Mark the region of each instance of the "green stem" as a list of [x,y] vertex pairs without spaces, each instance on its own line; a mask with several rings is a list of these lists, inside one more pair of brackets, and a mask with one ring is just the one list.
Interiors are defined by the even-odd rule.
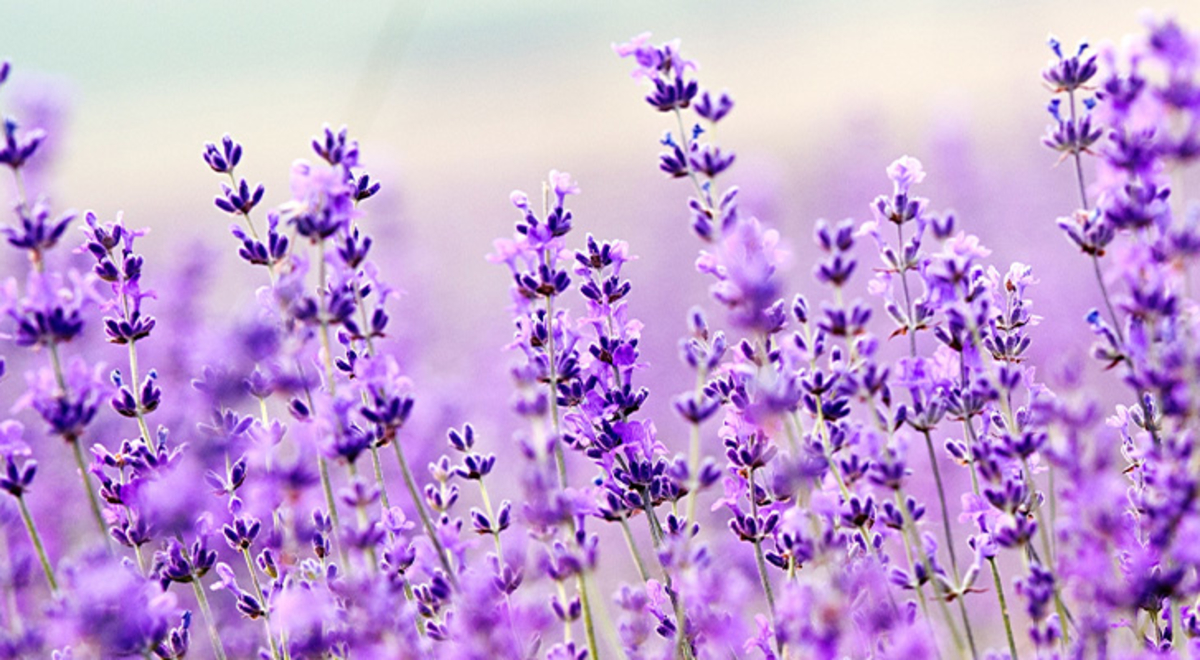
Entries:
[[561,488],[566,489],[568,484],[567,470],[561,440],[558,435],[557,375],[553,321],[553,296],[546,296],[546,311],[547,337],[546,346],[548,361],[549,390],[548,395],[551,418],[553,422],[553,452],[558,476]]
[[[594,657],[599,657],[598,652],[599,647],[597,642],[588,586],[586,580],[586,573],[582,572],[577,575],[577,589],[579,593],[584,622],[584,628],[587,645],[589,649],[589,657]],[[596,652],[596,656],[590,654]]]
[[336,386],[332,355],[332,345],[330,340],[329,327],[327,315],[327,303],[324,291],[327,277],[326,272],[327,262],[324,249],[324,239],[317,244],[318,258],[318,289],[319,311],[318,315],[319,337],[323,354],[322,363],[325,371],[327,387],[331,398],[336,392]]
[[[775,606],[774,597],[766,567],[760,539],[754,538],[753,545],[760,579],[773,621],[775,614]],[[757,523],[758,507],[755,496],[755,482],[754,475],[755,469],[752,468],[749,473],[749,497],[752,515]]]
[[[553,296],[547,296],[545,305],[547,330],[547,347],[549,387],[548,396],[555,461],[561,488],[565,490],[568,486],[568,479],[565,458],[559,433],[559,413],[557,399],[557,374],[555,356]],[[586,580],[580,574],[577,585],[580,595],[582,614],[589,654],[591,658],[599,658],[592,611]],[[571,518],[570,523],[573,539],[576,531],[575,523]],[[548,249],[543,256],[544,262],[549,263],[550,256]]]
[[[323,455],[318,454],[318,464],[321,483],[326,504],[335,530],[340,530],[341,526],[336,504],[333,493],[329,471],[328,467],[328,463]],[[346,567],[346,561],[340,540],[338,539],[339,533],[336,531],[333,535],[333,540],[338,550],[340,563]]]
[[[569,644],[572,642],[573,638],[570,619],[563,616],[563,642]],[[560,600],[565,610],[569,601],[566,590],[561,581],[555,583],[556,585]]]
[[[363,504],[360,502],[355,505],[357,519],[360,526],[366,528],[369,523],[369,517]],[[369,562],[368,572],[378,572],[378,561],[374,546],[367,546],[366,551]],[[355,462],[348,462],[348,470],[351,476],[352,480],[357,480],[359,475]]]
[[942,517],[943,529],[949,555],[956,579],[959,573],[956,555],[954,537],[943,483],[931,435],[928,429],[924,429],[923,432],[932,471],[936,484]]
[[[703,188],[695,172],[691,166],[689,159],[685,158],[684,162],[688,176],[697,194],[697,197],[705,207],[705,210],[712,214],[711,207],[711,201],[705,193]],[[688,132],[685,127],[682,114],[679,108],[675,108],[674,113],[676,117],[680,133],[680,137],[684,146],[684,153],[691,153],[690,145],[691,139]]]
[[[909,339],[910,357],[916,357],[917,352],[916,339],[916,329],[913,325],[912,313],[911,294],[907,278],[908,266],[906,263],[900,272],[902,287],[906,308],[906,325],[905,329]],[[899,257],[904,254],[904,242],[902,224],[896,223],[898,240],[897,255]]]
[[243,556],[255,590],[255,594],[260,602],[264,612],[263,619],[266,632],[271,652],[271,657],[275,660],[279,660],[279,653],[275,639],[271,629],[269,607],[258,579],[256,568],[247,547],[243,547],[240,552]]
[[[761,538],[757,534],[753,542],[757,569],[767,602],[771,619],[772,630],[776,630],[775,600],[762,548]],[[751,467],[748,478],[749,486],[749,497],[752,515],[757,526],[758,522],[758,507],[755,495],[755,468]],[[774,635],[776,650],[780,657],[784,655],[780,635]]]
[[[1046,557],[1043,563],[1054,571],[1053,558],[1050,547],[1049,534],[1040,506],[1033,509],[1038,528],[1039,539]],[[1055,583],[1054,592],[1054,598],[1056,610],[1062,622],[1063,645],[1065,649],[1070,642],[1069,625],[1072,621],[1062,599],[1059,587]],[[1035,495],[1037,491],[1027,459],[1022,458],[1022,464],[1031,498]]]
[[76,464],[79,470],[84,490],[88,500],[91,511],[100,531],[107,550],[112,552],[112,545],[103,516],[98,498],[92,486],[78,437],[73,436],[67,439],[71,446]]
[[701,456],[701,436],[699,423],[693,422],[689,428],[689,458],[688,462],[690,478],[689,489],[686,507],[687,520],[689,524],[696,522],[696,510],[700,479],[699,473]]
[[56,341],[50,340],[47,345],[52,367],[59,392],[64,397],[67,392],[67,386],[65,380],[60,357]]
[[217,660],[226,660],[226,655],[221,638],[211,611],[205,591],[198,578],[193,578],[192,585],[202,614],[206,622],[210,638]]
[[[317,460],[324,498],[335,530],[340,530],[341,526],[328,468],[328,463],[323,455],[318,452]],[[332,539],[338,551],[339,560],[342,565],[346,566],[344,551],[338,538],[339,534],[335,532]],[[304,388],[305,398],[310,411],[316,410],[310,387],[305,383]],[[307,379],[304,368],[297,359],[294,363],[297,371],[303,381]]]
[[[686,509],[688,523],[696,523],[696,508],[700,481],[701,445],[701,431],[699,422],[691,422],[689,426],[689,454],[688,463],[690,479],[689,490]],[[694,388],[694,394],[697,400],[702,396],[704,385],[707,380],[707,370],[703,364],[697,369],[697,376]]]
[[[956,557],[955,544],[945,492],[935,451],[929,429],[923,429],[930,462],[935,479],[941,510],[943,527],[954,579],[957,585],[960,575]],[[973,631],[964,601],[961,596],[958,600],[958,607],[973,659],[978,657]]]
[[[244,219],[251,236],[254,240],[259,241],[260,239],[248,212],[240,212],[240,214]],[[227,172],[227,174],[230,180],[232,189],[237,191],[238,187],[238,183],[232,168]]]
[[626,518],[622,518],[619,523],[622,529],[626,542],[639,574],[644,584],[650,580],[649,575],[640,552],[637,547],[635,540]]
[[385,512],[390,509],[390,504],[389,497],[383,475],[381,461],[379,456],[378,447],[372,442],[370,449],[375,480],[380,489],[381,504]]
[[151,438],[149,429],[145,417],[142,406],[140,384],[138,378],[138,358],[134,340],[127,343],[128,349],[130,369],[130,389],[134,398],[136,418],[143,441],[149,449],[151,446]]
[[[496,518],[486,486],[482,478],[477,480],[482,499],[488,519],[494,526],[496,523]],[[499,530],[493,530],[491,534],[497,554],[497,559],[503,564],[504,560]]]
[[934,574],[931,563],[920,536],[920,532],[905,503],[901,491],[895,490],[894,497],[897,506],[901,511],[907,531],[912,535],[913,545],[909,558],[912,565],[914,554],[919,555],[915,558],[921,562],[927,575],[930,579],[932,596],[938,604],[943,618],[950,632],[957,652],[960,657],[964,655],[963,641],[947,605],[944,594],[939,593],[939,584],[934,578]]
[[451,567],[450,561],[425,508],[409,468],[398,438],[394,438],[392,443],[400,466],[405,483],[423,526],[434,548],[440,562],[447,575],[447,579],[454,585],[457,585],[457,579]]
[[43,544],[23,495],[17,495],[17,500],[21,516],[39,559],[52,593],[56,595],[58,591],[57,583]]
[[1011,655],[1013,660],[1018,660],[1019,657],[1016,644],[1006,599],[1000,573],[994,558],[988,559],[990,565],[994,584],[1004,624],[1007,639]]

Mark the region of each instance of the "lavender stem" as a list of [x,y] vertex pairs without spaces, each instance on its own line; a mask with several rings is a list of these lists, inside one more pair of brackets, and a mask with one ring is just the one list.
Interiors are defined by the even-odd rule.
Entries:
[[16,496],[20,513],[43,570],[52,593],[57,594],[59,590],[54,574],[39,533],[34,522],[23,495]]

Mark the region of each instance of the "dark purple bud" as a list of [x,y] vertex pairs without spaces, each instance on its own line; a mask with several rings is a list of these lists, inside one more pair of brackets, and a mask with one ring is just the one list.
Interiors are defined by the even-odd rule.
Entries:
[[203,158],[213,171],[220,174],[231,174],[240,161],[242,154],[242,147],[227,134],[222,138],[220,147],[213,143],[205,143]]
[[0,488],[17,498],[22,497],[31,484],[37,471],[37,460],[23,460],[21,466],[17,466],[13,455],[7,455],[5,462],[5,470],[0,476]]
[[696,113],[700,116],[714,123],[718,122],[726,116],[733,108],[734,102],[726,92],[722,92],[719,97],[715,102],[710,94],[707,90],[702,92],[699,99],[694,106]]

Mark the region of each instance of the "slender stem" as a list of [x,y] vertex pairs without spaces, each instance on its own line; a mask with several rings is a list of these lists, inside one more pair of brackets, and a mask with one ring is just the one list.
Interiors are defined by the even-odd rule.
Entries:
[[270,647],[272,659],[279,660],[279,655],[278,648],[271,629],[269,607],[260,584],[255,566],[248,548],[244,547],[240,551],[243,556],[255,590],[255,593],[263,609],[264,614],[263,619],[266,632]]
[[[355,506],[357,519],[359,524],[362,528],[366,528],[369,524],[370,520],[364,505],[360,502],[356,502]],[[366,552],[369,563],[368,572],[377,572],[379,565],[374,545],[370,545],[366,547]],[[357,480],[359,477],[357,467],[355,462],[348,462],[348,470],[353,480]]]
[[576,576],[577,584],[577,589],[579,593],[583,613],[585,638],[589,649],[589,657],[593,657],[590,653],[594,652],[598,654],[594,657],[599,657],[598,652],[599,649],[596,636],[591,603],[588,586],[586,580],[586,572],[582,571]]
[[[623,647],[616,629],[608,615],[607,611],[603,606],[596,609],[600,632],[603,637],[608,643],[610,648],[614,650],[617,656],[621,660],[628,660],[628,656]],[[589,584],[589,577],[585,574],[583,577],[585,584]],[[591,591],[590,585],[587,591]]]
[[[694,657],[690,643],[687,639],[686,626],[686,614],[683,607],[683,603],[676,592],[672,578],[656,552],[667,593],[671,601],[676,617],[676,652],[678,657],[689,659]],[[638,490],[646,503],[645,509],[647,522],[651,535],[653,545],[656,551],[661,547],[663,536],[661,524],[653,507],[648,489],[644,488]]]
[[[569,486],[565,459],[560,436],[560,425],[557,397],[557,372],[555,352],[553,296],[546,296],[545,319],[547,326],[547,337],[546,346],[548,362],[549,391],[548,393],[551,428],[553,435],[553,450],[560,485],[564,490]],[[585,634],[590,658],[599,658],[592,611],[586,580],[580,574],[577,586],[580,596]],[[551,255],[548,249],[543,254],[543,261],[549,266]],[[573,539],[576,531],[574,518],[569,521]]]
[[[563,616],[563,639],[564,643],[571,643],[573,638],[571,624],[569,618]],[[568,607],[568,599],[565,587],[561,581],[556,581],[556,585],[558,592],[560,601],[564,610]]]
[[[689,490],[686,509],[688,523],[696,523],[696,508],[700,481],[701,443],[701,436],[700,423],[692,421],[689,425],[689,454],[688,463],[690,479]],[[697,370],[697,376],[694,391],[695,396],[698,401],[702,393],[707,377],[707,370],[703,364]]]
[[639,550],[638,549],[627,519],[622,518],[619,523],[621,527],[630,552],[633,558],[640,577],[644,583],[649,581],[649,575]]
[[363,337],[367,356],[373,356],[375,352],[369,320],[367,315],[363,298],[361,294],[361,288],[356,281],[354,284],[354,294],[356,303],[359,313],[362,330],[366,333]]
[[[906,333],[909,339],[910,353],[910,357],[916,357],[917,352],[916,339],[916,329],[913,325],[911,296],[907,277],[908,265],[906,262],[901,269],[900,274],[906,309]],[[898,250],[897,254],[898,258],[903,258],[904,250],[904,242],[902,224],[896,223],[898,242]]]
[[68,440],[72,448],[73,454],[91,510],[105,543],[106,549],[111,552],[112,546],[107,527],[105,523],[99,501],[95,491],[92,486],[78,437],[71,436]]
[[58,586],[55,577],[40,536],[26,503],[23,495],[17,495],[17,499],[20,512],[27,531],[33,544],[53,595],[58,593]]
[[392,441],[405,483],[423,526],[434,548],[440,562],[447,575],[447,580],[456,585],[457,581],[446,552],[438,537],[437,533],[425,508],[410,471],[398,438]]
[[557,372],[555,351],[553,310],[553,296],[546,296],[546,314],[547,334],[546,347],[548,362],[548,373],[549,385],[548,400],[554,433],[553,444],[553,452],[561,489],[567,488],[567,470],[561,440],[558,436]]
[[[415,602],[415,596],[410,581],[405,574],[403,580],[404,594],[407,602],[411,603]],[[419,635],[424,638],[428,635],[425,627],[422,623],[422,615],[418,612],[414,618],[414,623]]]
[[[939,593],[939,584],[934,578],[933,568],[923,544],[916,522],[909,511],[900,490],[895,490],[894,495],[895,503],[901,511],[905,528],[912,537],[913,541],[913,547],[910,552],[910,564],[915,567],[914,558],[922,564],[931,582],[931,595],[938,604],[943,618],[951,633],[952,640],[960,657],[964,655],[964,649],[962,637],[957,628],[950,613],[943,593]],[[918,584],[918,594],[923,592]],[[906,531],[902,530],[902,537]],[[929,617],[927,611],[924,616]]]
[[676,117],[685,154],[684,163],[688,176],[696,192],[699,199],[705,206],[707,210],[711,213],[711,201],[706,194],[695,172],[691,166],[690,158],[691,144],[691,139],[685,127],[682,114],[679,108],[675,108],[674,113]]
[[[326,505],[329,511],[333,525],[335,530],[340,530],[341,526],[336,504],[333,493],[327,461],[323,455],[318,454],[318,463],[319,473]],[[345,558],[341,543],[338,539],[339,533],[334,533],[334,540],[337,546],[340,560],[344,566],[346,563]]]
[[203,616],[206,622],[210,638],[217,660],[226,660],[226,655],[220,635],[211,611],[205,591],[198,578],[193,578],[192,583],[193,589]]
[[[757,569],[767,602],[771,619],[772,630],[775,631],[774,638],[777,653],[782,657],[783,653],[782,641],[776,628],[775,600],[762,548],[761,538],[756,533],[753,544]],[[755,468],[751,467],[748,474],[749,490],[749,498],[751,506],[751,512],[756,524],[758,524],[758,507],[755,492],[755,481],[754,476]]]
[[[1018,428],[1009,398],[1001,395],[999,401],[1005,425],[1014,433]],[[1074,620],[1061,595],[1061,591],[1056,583],[1054,590],[1055,605],[1061,621],[1074,625]],[[1046,529],[1040,508],[1033,509],[1041,539],[1047,555],[1046,561],[1051,561]],[[995,366],[988,363],[989,369],[984,373],[996,391],[1004,391],[991,367]],[[1143,411],[1147,412],[1147,426],[1153,440],[1157,445],[1159,441],[1154,424],[1150,420],[1144,401],[1141,401]],[[1036,491],[1026,459],[1022,459],[1026,479],[1031,496]],[[972,323],[969,327],[972,340],[977,347],[982,345],[979,328]],[[1063,625],[1061,642],[1064,649],[1069,646],[1070,637],[1067,625]],[[1031,544],[1026,545],[1027,552],[1032,556],[1036,552]],[[963,371],[965,384],[965,362],[960,354],[960,364]],[[1045,566],[1046,562],[1040,562]]]
[[133,547],[138,570],[140,575],[145,576],[147,575],[147,570],[145,564],[145,560],[140,545],[136,544]]
[[1175,641],[1181,639],[1179,635],[1183,634],[1185,639],[1183,646],[1187,646],[1186,635],[1178,626],[1179,622],[1177,616],[1175,604],[1173,598],[1167,601],[1168,615],[1168,620],[1172,634],[1172,647],[1177,649],[1180,645]]
[[[372,442],[370,449],[374,474],[376,482],[380,489],[382,507],[385,512],[390,509],[389,497],[382,471],[382,467],[377,446]],[[354,291],[356,305],[360,313],[361,324],[364,331],[368,328],[369,324],[360,288],[355,282]],[[371,357],[375,353],[373,341],[368,330],[365,340],[366,356]],[[367,392],[363,390],[361,395],[364,405],[369,404]]]
[[[756,538],[753,543],[758,570],[760,579],[773,621],[775,614],[775,606],[774,597],[766,567],[760,539]],[[755,469],[752,468],[749,473],[749,498],[751,506],[751,512],[757,523],[758,507],[755,496],[755,484],[754,475]]]
[[[953,532],[942,477],[929,429],[923,429],[929,460],[936,484],[942,516],[943,529],[955,581],[957,582],[960,575],[958,567]],[[909,267],[906,259],[900,270],[900,275],[905,302],[906,322],[906,333],[909,338],[909,347],[910,357],[917,356],[916,329],[913,322],[912,298],[907,276]],[[963,599],[959,597],[958,602],[959,610],[973,658],[978,657],[973,631]],[[902,259],[905,252],[902,224],[896,222],[897,236],[897,257]]]
[[[328,468],[328,464],[324,456],[318,452],[317,459],[321,483],[324,497],[334,528],[339,531],[341,526]],[[305,398],[310,411],[315,411],[315,405],[303,366],[296,359],[295,364],[298,373],[305,384],[304,389]],[[346,564],[344,553],[341,542],[338,538],[339,534],[333,534],[333,540],[338,550],[339,560],[342,564]]]
[[[943,658],[940,645],[937,642],[937,637],[934,630],[931,616],[929,615],[927,601],[924,594],[924,588],[922,584],[918,583],[913,586],[918,598],[918,602],[931,638],[934,642],[934,646],[938,657]],[[906,530],[901,529],[901,537],[907,562],[915,573],[916,562],[911,544]],[[905,524],[907,527],[907,520]]]
[[60,357],[56,341],[52,339],[48,341],[48,350],[56,382],[60,395],[65,396],[68,389],[65,380]]
[[975,640],[967,609],[965,605],[965,599],[961,595],[957,600],[960,616],[963,622],[968,644],[972,654],[972,658],[978,658],[978,654]]
[[[1110,295],[1101,270],[1098,257],[1093,251],[1090,255],[1096,280],[1099,288],[1114,331],[1123,348],[1125,343],[1124,333],[1119,319],[1112,304]],[[1076,177],[1083,210],[1088,212],[1089,208],[1080,152],[1074,151],[1073,156],[1075,165]],[[1138,404],[1145,417],[1149,434],[1156,445],[1160,442],[1157,429],[1144,400],[1145,391],[1140,386],[1137,390]],[[1076,107],[1074,91],[1068,91],[1070,115],[1073,124],[1076,117]],[[1132,361],[1126,354],[1123,358],[1132,373],[1135,367]]]
[[322,363],[325,371],[327,387],[331,398],[336,392],[336,386],[327,313],[327,303],[325,294],[327,261],[324,248],[325,242],[323,238],[317,245],[318,257],[318,289],[319,311],[318,316],[319,336],[323,354]]
[[141,390],[138,372],[138,359],[135,340],[127,343],[130,368],[130,389],[134,398],[136,418],[143,441],[147,448],[151,447],[151,437],[147,422],[146,422],[141,399]]
[[[1003,589],[1003,585],[998,568],[993,557],[989,562],[1005,628],[1010,648],[1012,660],[1018,660],[1018,655],[1016,651],[1016,646],[1012,631],[1012,626]],[[981,491],[976,470],[974,459],[972,459],[970,469],[972,492],[976,497],[980,496]],[[974,427],[969,418],[964,417],[962,423],[968,439],[971,444],[972,450],[976,441],[976,436]],[[966,369],[965,362],[961,362],[960,367],[962,382],[965,388],[966,378]]]
[[[1048,565],[1050,569],[1054,570],[1047,526],[1040,507],[1033,509],[1038,528],[1038,533],[1041,544],[1046,557],[1043,563]],[[1060,618],[1064,623],[1062,627],[1063,637],[1062,641],[1065,648],[1070,640],[1069,628],[1068,624],[1071,620],[1057,583],[1054,587],[1054,596],[1055,606]],[[1022,465],[1027,485],[1032,498],[1036,492],[1036,488],[1027,459],[1022,458]]]
[[[495,524],[496,518],[486,486],[482,478],[477,480],[482,500],[488,520]],[[491,534],[493,538],[498,560],[503,563],[503,553],[499,530],[493,530]]]
[[[1089,210],[1089,205],[1087,197],[1081,158],[1080,152],[1077,149],[1073,154],[1077,181],[1082,207],[1085,211]],[[1069,90],[1068,93],[1070,118],[1073,126],[1076,121],[1076,107],[1074,90]]]
[[[150,433],[143,412],[136,345],[136,340],[127,341],[128,359],[130,367],[130,381],[129,386],[134,402],[134,412],[143,441],[148,448],[151,443]],[[130,319],[130,302],[126,287],[128,281],[122,271],[116,284],[117,297],[119,302],[121,315],[126,319]],[[115,263],[121,263],[121,259],[113,253],[113,249],[107,249],[108,256]]]
[[[1058,521],[1057,510],[1057,504],[1055,480],[1055,471],[1052,465],[1048,470],[1048,499],[1050,519]],[[1050,539],[1051,551],[1051,559],[1056,562],[1056,551],[1058,546],[1057,539],[1052,535]]]
[[372,460],[373,470],[376,482],[380,489],[381,504],[385,512],[390,509],[390,504],[389,497],[383,475],[381,461],[379,456],[378,447],[372,442],[370,449]]
[[[955,549],[955,541],[952,531],[952,527],[943,484],[937,459],[929,429],[923,429],[923,432],[936,485],[941,509],[944,532],[954,578],[957,584],[960,578]],[[969,646],[972,652],[972,657],[978,657],[973,631],[963,597],[957,598],[960,617],[963,623]]]
[[[256,230],[248,212],[243,212],[239,211],[239,215],[243,217],[250,234],[254,240],[259,241],[260,239],[259,235]],[[236,191],[239,187],[232,168],[227,173],[230,180],[232,189]]]
[[952,566],[957,580],[958,570],[953,532],[943,482],[938,465],[937,457],[929,429],[923,429],[923,433],[936,486],[942,515],[943,529]]
[[1099,262],[1099,258],[1095,253],[1091,253],[1090,255],[1095,277],[1097,282],[1107,311],[1115,333],[1123,347],[1125,342],[1123,330],[1119,319],[1112,304],[1110,295],[1105,282]]
[[[1046,554],[1048,562],[1052,561],[1050,549],[1049,538],[1044,519],[1041,514],[1041,507],[1033,508],[1038,525],[1038,534],[1042,545],[1042,549]],[[1033,479],[1032,472],[1027,459],[1022,458],[1022,466],[1025,477],[1026,484],[1029,490],[1031,498],[1036,497],[1037,487]]]
[[[259,405],[261,422],[264,432],[268,432],[270,428],[270,417],[268,408],[265,397],[258,399]],[[272,456],[274,452],[274,447],[269,444],[264,453],[266,471],[273,472],[272,463]]]
[[[68,435],[65,439],[71,444],[76,464],[79,470],[82,483],[90,505],[91,510],[96,521],[106,548],[110,554],[113,550],[112,545],[97,496],[91,485],[89,475],[79,442],[78,436]],[[58,389],[58,396],[66,399],[68,390],[56,342],[52,340],[48,342],[50,360]]]
[[994,558],[988,559],[990,565],[995,589],[1001,612],[1011,656],[1013,660],[1018,660],[1019,657],[1010,618],[1002,580]]
[[[830,438],[829,432],[823,416],[822,409],[821,397],[817,395],[815,428],[822,441],[821,446],[826,462],[844,501],[849,502],[851,495],[831,450],[829,446]],[[863,541],[864,552],[873,552],[882,561],[882,557],[878,548],[874,548],[871,542],[870,536],[864,524],[856,527]],[[793,413],[793,418],[796,419],[796,413]]]
[[24,178],[19,168],[15,168],[12,170],[14,177],[14,179],[18,197],[18,207],[22,209],[27,208],[28,198]]
[[[505,618],[516,648],[524,652],[524,646],[521,642],[513,624],[512,613],[512,603],[510,595],[505,591],[504,598],[506,607]],[[484,480],[481,478],[477,480],[483,504],[489,521],[495,524],[496,518]],[[505,563],[501,539],[499,530],[493,530],[490,535],[493,539],[498,565],[503,569]]]

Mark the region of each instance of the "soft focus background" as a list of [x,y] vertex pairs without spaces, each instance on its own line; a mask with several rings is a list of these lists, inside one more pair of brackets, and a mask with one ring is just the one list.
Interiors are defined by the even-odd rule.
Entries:
[[[720,140],[740,155],[729,179],[741,185],[759,215],[781,229],[797,255],[790,278],[800,291],[809,286],[808,247],[814,219],[866,218],[870,199],[889,188],[882,169],[899,154],[918,156],[930,172],[923,191],[935,209],[956,208],[962,228],[981,234],[999,262],[1033,262],[1043,282],[1036,300],[1053,335],[1077,330],[1080,317],[1095,302],[1091,286],[1073,290],[1072,281],[1088,274],[1053,224],[1075,206],[1072,173],[1039,145],[1047,97],[1037,74],[1050,56],[1045,37],[1054,32],[1070,47],[1082,36],[1097,44],[1140,29],[1137,6],[1126,2],[857,2],[656,3],[289,2],[48,2],[8,4],[0,28],[1,51],[17,68],[4,108],[44,106],[57,155],[48,187],[57,207],[93,208],[104,218],[123,210],[130,225],[152,227],[150,273],[207,249],[219,279],[195,283],[210,288],[211,311],[221,317],[245,307],[253,294],[226,230],[228,218],[210,204],[218,183],[200,159],[201,145],[228,132],[247,146],[241,175],[267,183],[269,204],[286,200],[288,169],[323,123],[348,126],[387,194],[372,205],[370,223],[395,283],[404,289],[397,325],[411,349],[406,358],[422,392],[455,391],[487,375],[503,378],[496,350],[507,341],[506,275],[482,258],[516,220],[507,198],[513,188],[535,189],[551,167],[572,172],[584,190],[574,205],[580,230],[628,240],[636,254],[634,311],[649,320],[644,339],[654,382],[683,383],[686,373],[670,378],[684,311],[706,297],[691,264],[697,244],[688,235],[683,205],[688,188],[656,174],[657,139],[672,124],[649,109],[609,44],[649,29],[657,39],[682,38],[686,54],[702,63],[702,84],[731,90],[738,105]],[[504,380],[455,400],[466,412],[504,400]],[[1200,5],[1178,3],[1152,8],[1197,24]],[[652,411],[665,411],[666,396],[655,396]],[[1040,351],[1081,348],[1085,340]]]
[[[1099,301],[1088,263],[1060,234],[1053,222],[1078,204],[1073,172],[1039,143],[1048,118],[1040,71],[1051,56],[1045,37],[1053,31],[1071,51],[1081,37],[1098,45],[1141,30],[1137,5],[1126,2],[653,2],[243,2],[165,3],[140,0],[117,3],[57,2],[6,3],[0,25],[0,57],[13,61],[15,74],[0,96],[0,110],[47,128],[54,156],[33,189],[50,192],[56,208],[94,209],[105,220],[123,210],[128,225],[153,229],[142,242],[149,286],[185,277],[207,300],[196,345],[171,336],[174,299],[147,305],[161,320],[156,350],[213,354],[221,349],[202,342],[251,317],[262,274],[238,262],[227,216],[211,204],[220,182],[201,161],[202,144],[228,133],[246,145],[239,175],[266,184],[268,206],[288,200],[288,169],[296,158],[312,158],[307,142],[326,123],[346,126],[361,145],[363,165],[384,187],[363,224],[376,238],[375,258],[405,295],[392,305],[396,349],[418,388],[416,423],[426,457],[440,453],[443,429],[471,419],[499,449],[516,418],[503,412],[511,390],[501,349],[510,339],[507,270],[484,261],[494,239],[510,235],[517,216],[508,201],[513,188],[536,192],[552,167],[574,174],[584,193],[572,201],[578,246],[586,233],[628,240],[634,253],[632,312],[647,323],[643,336],[652,415],[672,452],[683,448],[685,428],[667,409],[670,396],[691,386],[691,372],[677,367],[676,346],[688,307],[707,303],[706,282],[692,267],[698,245],[688,230],[685,202],[690,188],[658,174],[658,140],[674,123],[642,102],[643,90],[609,46],[647,30],[658,40],[681,37],[685,55],[700,62],[702,85],[731,91],[738,106],[721,127],[720,143],[740,155],[726,181],[741,185],[750,209],[781,231],[795,255],[787,277],[793,291],[811,291],[811,229],[816,218],[866,220],[871,199],[891,189],[883,168],[904,153],[921,159],[930,175],[918,190],[935,210],[956,209],[960,228],[980,235],[1000,268],[1014,260],[1033,264],[1042,284],[1031,293],[1044,322],[1034,333],[1034,361],[1044,372],[1085,355],[1090,339],[1081,317]],[[1155,14],[1174,12],[1185,25],[1200,26],[1200,2],[1152,6]],[[856,284],[861,290],[875,258],[864,241]],[[5,409],[24,385],[14,376],[0,386]],[[5,254],[0,277],[25,269]],[[122,349],[87,359],[120,363]],[[7,177],[0,179],[0,199],[13,193]]]

